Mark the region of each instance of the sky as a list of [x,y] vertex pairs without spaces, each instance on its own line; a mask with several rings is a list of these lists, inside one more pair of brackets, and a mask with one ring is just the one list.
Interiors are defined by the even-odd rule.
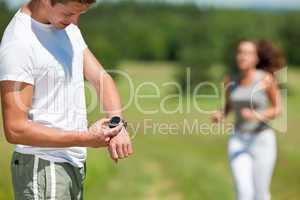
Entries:
[[[269,9],[300,9],[300,0],[166,0],[164,1],[173,2],[179,3],[190,2],[194,2],[200,5],[219,7],[240,8],[248,8]],[[3,0],[6,1],[12,7],[16,7],[29,0]],[[157,0],[159,1],[163,1],[164,0]],[[156,1],[154,0],[149,0],[152,1]]]

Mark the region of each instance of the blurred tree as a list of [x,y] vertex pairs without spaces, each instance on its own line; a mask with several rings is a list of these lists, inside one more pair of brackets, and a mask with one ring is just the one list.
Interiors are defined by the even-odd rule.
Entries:
[[283,40],[283,44],[284,48],[289,64],[294,65],[300,66],[300,39],[300,20],[299,22],[300,14],[298,13],[291,13],[285,18],[285,22],[283,26],[282,27],[281,33],[281,37]]
[[[300,23],[298,19],[300,15],[296,12],[291,14],[284,12],[269,12],[238,10],[232,10],[208,8],[200,8],[196,5],[191,3],[181,4],[170,4],[159,1],[132,1],[128,0],[120,1],[110,1],[106,0],[98,4],[92,9],[81,17],[80,27],[88,45],[107,69],[112,69],[116,68],[121,60],[171,61],[179,64],[179,72],[176,77],[185,89],[186,77],[182,72],[189,68],[192,70],[192,86],[201,81],[212,80],[215,76],[211,73],[217,73],[213,70],[208,70],[213,66],[217,66],[225,65],[227,70],[235,68],[235,51],[237,43],[241,38],[250,39],[268,39],[274,41],[284,48],[291,64],[299,64],[300,61],[298,45],[300,45],[299,32]],[[2,33],[10,18],[15,13],[7,10],[6,6],[2,3],[0,6],[0,20]]]

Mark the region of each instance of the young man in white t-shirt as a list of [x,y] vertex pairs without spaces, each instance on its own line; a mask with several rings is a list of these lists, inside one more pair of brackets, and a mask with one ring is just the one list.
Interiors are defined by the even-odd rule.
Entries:
[[[106,147],[113,160],[123,159],[133,153],[130,139],[126,130],[125,122],[122,118],[120,98],[112,78],[108,75],[88,48],[77,25],[80,15],[87,11],[89,7],[96,0],[33,0],[21,7],[12,19],[4,32],[0,48],[0,83],[4,130],[8,142],[16,145],[11,164],[15,199],[82,199],[83,183],[85,172],[86,147]],[[84,78],[95,87],[104,109],[107,114],[107,118],[98,121],[88,128],[84,88]],[[108,128],[108,121],[113,117],[121,122],[114,128]]]

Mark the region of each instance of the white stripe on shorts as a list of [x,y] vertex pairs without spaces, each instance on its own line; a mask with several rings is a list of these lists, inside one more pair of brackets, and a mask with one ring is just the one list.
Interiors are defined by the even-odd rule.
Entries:
[[34,156],[34,160],[33,175],[33,186],[34,200],[38,200],[38,182],[37,184],[38,178],[38,172],[39,158],[36,156]]
[[55,163],[52,161],[50,161],[50,168],[51,184],[51,193],[50,200],[55,200],[56,198],[56,178],[55,167]]

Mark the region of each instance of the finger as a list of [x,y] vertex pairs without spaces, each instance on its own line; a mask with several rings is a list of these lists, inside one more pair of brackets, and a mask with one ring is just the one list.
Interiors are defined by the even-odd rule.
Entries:
[[123,159],[124,157],[124,153],[122,147],[122,145],[117,145],[116,150],[118,155],[118,159],[119,158]]
[[105,137],[105,142],[108,143],[109,142],[111,138],[109,137]]
[[122,128],[122,125],[121,124],[116,127],[111,129],[108,129],[104,131],[104,135],[107,137],[116,137],[114,136],[118,135]]
[[122,147],[124,155],[124,157],[128,157],[129,155],[127,147],[127,144],[123,144]]
[[110,121],[110,119],[108,118],[104,118],[99,120],[100,125],[104,125],[109,123]]
[[105,127],[105,123],[106,124],[111,120],[107,118],[101,118],[103,119],[98,119],[100,120],[96,121],[93,127],[95,131],[96,131],[100,129]]
[[108,149],[109,153],[112,160],[116,163],[118,162],[118,159],[115,159],[114,160],[112,151],[109,147]]
[[110,153],[110,155],[113,160],[117,160],[118,159],[118,155],[116,149],[116,145],[112,144],[110,144],[108,148]]
[[133,154],[133,150],[132,145],[131,143],[127,145],[127,149],[129,150],[127,150],[129,154]]
[[117,127],[110,129],[109,129],[103,133],[108,137],[113,137],[117,135],[118,135],[118,133],[122,130],[123,126],[123,124],[119,124]]

